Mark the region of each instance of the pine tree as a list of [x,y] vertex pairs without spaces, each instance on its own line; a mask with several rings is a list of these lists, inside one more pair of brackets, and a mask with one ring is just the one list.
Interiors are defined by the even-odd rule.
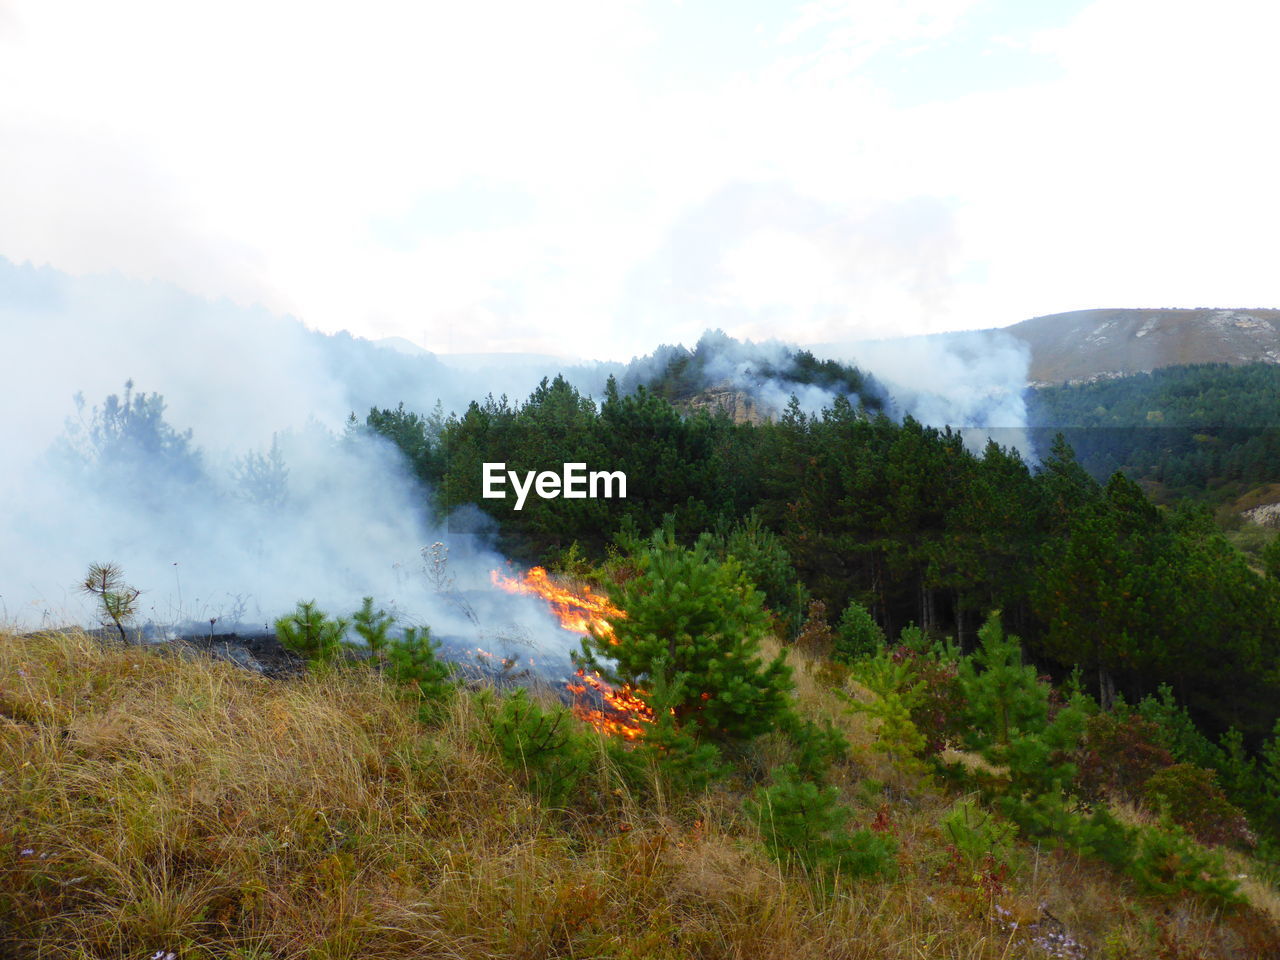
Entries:
[[374,611],[372,597],[367,596],[363,598],[362,607],[352,615],[352,625],[354,630],[366,643],[374,660],[380,659],[388,643],[388,632],[395,622],[394,618],[382,609]]
[[1034,667],[1023,665],[1021,646],[1016,638],[1005,634],[998,611],[992,615],[978,632],[979,646],[973,655],[961,662],[959,677],[967,705],[968,716],[972,726],[970,745],[976,749],[992,745],[1007,746],[1019,731],[1037,732],[1043,728],[1048,716],[1048,687],[1039,682]]
[[681,702],[682,692],[679,686],[669,683],[667,665],[663,662],[655,665],[654,682],[645,699],[653,710],[654,722],[645,730],[643,739],[636,745],[635,752],[650,759],[662,784],[668,792],[691,793],[704,789],[711,780],[723,774],[726,768],[720,763],[720,751],[714,744],[702,742],[687,728],[680,725],[674,714],[674,709]]
[[116,628],[122,641],[128,642],[124,625],[133,618],[140,591],[125,582],[121,569],[113,563],[95,563],[90,566],[80,588],[82,592],[97,598],[101,606],[104,624],[109,620]]
[[720,562],[710,555],[706,538],[691,549],[678,546],[670,537],[656,537],[647,551],[638,558],[641,574],[611,591],[612,600],[626,615],[612,621],[613,634],[595,634],[583,641],[583,661],[614,683],[626,683],[644,689],[651,687],[659,674],[670,687],[682,691],[673,711],[679,725],[693,724],[705,735],[715,739],[749,739],[770,729],[789,708],[790,672],[781,655],[767,665],[761,661],[760,644],[770,625],[759,594],[732,557]]
[[437,654],[437,645],[431,637],[429,627],[422,628],[409,627],[388,647],[386,674],[393,682],[412,687],[420,699],[424,719],[434,719],[440,708],[452,696],[456,689],[453,665],[440,660]]
[[531,699],[526,688],[517,688],[501,699],[490,718],[493,745],[507,766],[520,775],[528,788],[544,802],[553,807],[562,806],[573,793],[590,763],[594,748],[593,734],[574,717],[568,709],[558,704],[545,707]]
[[299,601],[294,612],[276,620],[275,627],[277,635],[282,645],[314,663],[331,663],[337,660],[341,652],[349,621],[341,618],[330,618],[318,608],[315,600]]
[[885,644],[884,633],[863,605],[855,601],[851,601],[842,614],[835,635],[835,659],[850,662],[866,656],[873,655],[883,648]]
[[838,873],[848,879],[892,872],[896,843],[890,838],[866,829],[849,831],[845,827],[852,811],[838,803],[838,789],[834,786],[824,787],[802,777],[795,765],[784,765],[774,770],[772,786],[757,789],[755,798],[744,803],[746,811],[758,825],[767,850],[780,863],[796,862],[808,870],[821,874]]

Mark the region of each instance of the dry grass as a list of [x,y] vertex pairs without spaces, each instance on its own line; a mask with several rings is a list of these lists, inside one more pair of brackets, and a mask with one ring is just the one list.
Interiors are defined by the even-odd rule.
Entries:
[[[862,825],[879,811],[901,844],[897,878],[846,885],[831,894],[768,861],[740,811],[747,778],[670,809],[603,788],[571,812],[546,811],[480,746],[483,717],[465,696],[439,728],[426,729],[375,673],[357,669],[285,682],[265,680],[220,663],[183,660],[134,649],[107,649],[80,633],[30,637],[0,634],[0,956],[140,959],[171,950],[183,958],[628,958],[886,958],[987,960],[1051,956],[995,915],[996,904],[1030,924],[1050,913],[1100,957],[1260,957],[1280,955],[1273,929],[1251,912],[1224,921],[1185,903],[1149,903],[1135,897],[1109,873],[1061,855],[1028,851],[1027,864],[997,888],[951,870],[936,818],[952,801],[924,783],[893,789],[894,774],[862,717],[847,713],[802,658],[795,658],[802,711],[835,719],[856,746],[854,759],[836,774]],[[758,747],[761,767],[786,751],[775,737]]]

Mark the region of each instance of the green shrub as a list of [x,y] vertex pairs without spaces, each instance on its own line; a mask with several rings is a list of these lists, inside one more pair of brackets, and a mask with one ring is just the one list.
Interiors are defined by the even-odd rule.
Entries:
[[661,787],[666,793],[676,795],[694,793],[704,790],[711,781],[725,774],[726,769],[721,762],[719,749],[713,744],[702,742],[687,728],[680,723],[673,711],[684,695],[679,685],[668,681],[665,663],[659,663],[656,672],[656,682],[645,698],[654,712],[654,722],[646,727],[643,737],[631,752],[634,756],[648,760]]
[[315,664],[327,664],[335,662],[341,655],[349,621],[341,618],[330,618],[312,601],[299,601],[294,612],[276,620],[275,630],[282,645]]
[[660,534],[637,560],[639,575],[609,592],[612,600],[626,615],[611,621],[613,635],[591,636],[583,641],[582,661],[614,684],[628,684],[641,689],[654,689],[659,678],[681,693],[673,707],[679,726],[696,728],[697,737],[726,741],[746,740],[773,728],[790,709],[791,674],[781,654],[769,664],[761,661],[760,643],[770,628],[760,595],[731,556],[722,562],[710,555],[706,537],[690,550]]
[[552,572],[580,581],[591,583],[597,585],[601,583],[600,574],[595,570],[578,541],[574,540],[568,547],[560,551],[549,565]]
[[979,649],[959,664],[958,681],[965,703],[966,743],[992,765],[1005,771],[1003,776],[982,775],[979,779],[992,806],[1017,824],[1026,836],[1051,838],[1076,846],[1082,818],[1067,795],[1078,770],[1070,760],[1079,745],[1088,711],[1085,695],[1076,692],[1065,704],[1051,702],[1050,687],[1039,679],[1033,667],[1021,663],[1021,646],[1016,637],[1004,635],[998,616],[993,615],[979,631]]
[[1136,708],[1142,716],[1158,725],[1162,742],[1178,761],[1217,771],[1220,785],[1230,802],[1242,809],[1250,819],[1252,828],[1272,846],[1280,845],[1280,720],[1276,724],[1273,736],[1265,742],[1256,757],[1247,754],[1240,731],[1230,728],[1217,745],[1199,731],[1185,708],[1175,702],[1171,689],[1166,685],[1160,685],[1158,698],[1147,697]]
[[1265,742],[1260,753],[1260,799],[1251,810],[1255,815],[1256,822],[1269,825],[1268,836],[1275,840],[1280,840],[1280,720],[1277,721],[1271,738]]
[[781,726],[790,743],[791,760],[802,777],[820,782],[825,779],[833,763],[846,759],[849,754],[849,742],[835,727],[829,718],[821,725],[793,714]]
[[754,799],[746,802],[745,809],[758,826],[769,854],[781,864],[795,863],[818,875],[854,878],[890,873],[895,866],[896,843],[890,836],[864,829],[849,832],[845,827],[851,812],[838,804],[836,787],[824,787],[802,778],[795,765],[783,765],[775,770],[773,785],[757,789]]
[[1174,823],[1167,822],[1160,827],[1143,826],[1136,830],[1126,871],[1144,892],[1168,895],[1190,892],[1221,906],[1232,906],[1243,902],[1236,880],[1229,876],[1221,854],[1207,849],[1197,843]]
[[970,870],[976,870],[989,855],[996,864],[1016,870],[1019,859],[1015,842],[1018,834],[1017,825],[981,808],[973,798],[965,798],[955,804],[940,820],[943,836],[960,852]]
[[1274,579],[1280,579],[1280,536],[1274,536],[1266,547],[1262,549],[1260,556],[1266,575]]
[[1072,847],[1086,855],[1097,857],[1118,870],[1124,870],[1128,867],[1137,834],[1135,830],[1123,824],[1105,807],[1100,806],[1085,814],[1074,814],[1069,827],[1062,838],[1066,845]]
[[431,637],[429,626],[419,628],[411,627],[404,630],[401,637],[391,643],[388,649],[385,676],[400,685],[410,687],[421,701],[422,718],[426,721],[436,720],[444,705],[456,692],[456,678],[453,665],[440,660],[437,655],[437,645]]
[[1086,719],[1083,740],[1073,758],[1078,770],[1076,787],[1083,799],[1092,802],[1107,797],[1131,800],[1142,799],[1143,784],[1154,774],[1174,764],[1174,757],[1161,743],[1160,730],[1155,724],[1124,706],[1108,712],[1099,712]]
[[395,619],[384,610],[373,611],[373,597],[365,596],[361,608],[352,615],[351,621],[354,632],[364,640],[368,646],[372,657],[375,661],[380,659],[388,643],[389,630],[395,624]]
[[550,807],[561,807],[572,796],[597,750],[596,735],[577,720],[568,709],[558,704],[546,707],[534,702],[525,688],[517,688],[499,700],[496,706],[489,700],[490,730],[493,746],[508,768],[519,775],[527,788]]
[[898,645],[917,652],[923,652],[930,648],[931,643],[927,634],[912,621],[899,632]]
[[1187,762],[1202,767],[1218,768],[1224,761],[1222,750],[1201,733],[1185,708],[1176,702],[1171,687],[1166,684],[1159,684],[1157,697],[1144,697],[1135,708],[1139,716],[1155,725],[1158,732],[1158,743],[1170,751],[1176,761]]
[[876,653],[885,646],[884,634],[865,607],[855,601],[851,601],[844,611],[835,632],[835,642],[834,655],[836,659],[846,662],[851,662]]
[[1035,668],[1022,663],[1021,645],[1017,638],[1004,633],[998,614],[993,614],[978,631],[979,647],[971,656],[962,661],[959,670],[959,680],[967,705],[967,717],[970,726],[969,747],[980,750],[995,745],[1007,745],[1016,734],[1040,732],[1047,725],[1049,709],[1049,687],[1039,681]]
[[1230,803],[1218,783],[1214,771],[1183,763],[1156,772],[1143,784],[1144,799],[1154,807],[1161,809],[1176,823],[1185,828],[1198,840],[1205,843],[1220,843],[1251,847],[1257,842],[1242,811]]
[[785,547],[782,538],[768,529],[753,515],[733,527],[723,544],[725,552],[737,560],[748,578],[764,596],[765,603],[769,608],[782,614],[798,612],[796,584],[797,574],[789,553]]
[[927,743],[911,718],[912,707],[919,701],[922,693],[921,683],[913,678],[907,666],[883,649],[878,655],[856,662],[854,676],[876,695],[871,701],[850,701],[851,709],[879,720],[874,748],[888,754],[904,770],[923,771],[923,766],[918,760]]

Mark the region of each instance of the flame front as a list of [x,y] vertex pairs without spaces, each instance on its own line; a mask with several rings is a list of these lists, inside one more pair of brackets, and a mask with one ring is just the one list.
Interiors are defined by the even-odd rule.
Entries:
[[589,587],[583,587],[580,594],[552,582],[544,567],[535,566],[519,579],[504,576],[496,570],[490,572],[493,584],[506,592],[539,596],[547,602],[565,630],[577,633],[594,633],[616,643],[609,619],[618,619],[626,615],[606,598],[593,593]]
[[[580,682],[569,682],[566,687],[575,695],[574,714],[600,731],[620,736],[629,740],[637,740],[644,736],[645,724],[654,722],[653,710],[642,698],[644,692],[627,685],[617,688],[603,679],[598,672],[587,673],[583,668],[576,671]],[[586,696],[589,690],[594,691],[607,709],[595,708],[581,702],[580,698]]]
[[[593,633],[616,645],[611,619],[620,619],[626,615],[606,598],[594,593],[586,586],[579,593],[553,582],[544,567],[533,567],[521,578],[506,577],[496,570],[490,572],[493,584],[508,593],[535,595],[546,601],[564,629],[577,633]],[[573,713],[598,730],[630,740],[640,739],[644,735],[645,725],[654,721],[653,711],[643,698],[646,692],[627,685],[615,687],[597,673],[578,669],[577,680],[566,682],[567,689],[574,695]]]

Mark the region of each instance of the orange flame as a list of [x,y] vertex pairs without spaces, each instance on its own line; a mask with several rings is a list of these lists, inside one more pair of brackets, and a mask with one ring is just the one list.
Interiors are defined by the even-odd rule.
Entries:
[[[626,615],[606,598],[592,592],[590,587],[583,587],[581,592],[576,592],[552,581],[544,567],[534,567],[518,580],[491,570],[492,582],[505,592],[538,596],[546,601],[564,629],[577,633],[592,632],[616,644],[610,619],[621,619]],[[654,722],[653,711],[643,698],[646,692],[627,685],[615,687],[594,671],[589,674],[583,668],[577,671],[578,680],[567,682],[567,688],[575,696],[574,714],[600,731],[635,741],[644,735],[645,724]],[[594,694],[591,701],[601,703],[602,707],[582,702],[589,690]]]
[[576,593],[552,581],[544,567],[532,567],[523,577],[517,579],[502,575],[497,570],[491,571],[491,579],[495,586],[509,593],[534,595],[543,598],[549,605],[565,630],[584,634],[592,631],[616,644],[610,619],[622,618],[625,614],[607,599],[592,592],[590,587],[583,587],[581,593]]
[[[653,723],[655,718],[651,708],[642,697],[645,692],[626,685],[616,688],[602,678],[598,672],[587,673],[583,668],[576,671],[581,683],[568,682],[567,687],[575,695],[574,714],[600,731],[623,737],[629,740],[636,740],[643,737],[646,723]],[[595,690],[607,709],[592,708],[582,703],[576,699],[586,694],[588,689]]]

